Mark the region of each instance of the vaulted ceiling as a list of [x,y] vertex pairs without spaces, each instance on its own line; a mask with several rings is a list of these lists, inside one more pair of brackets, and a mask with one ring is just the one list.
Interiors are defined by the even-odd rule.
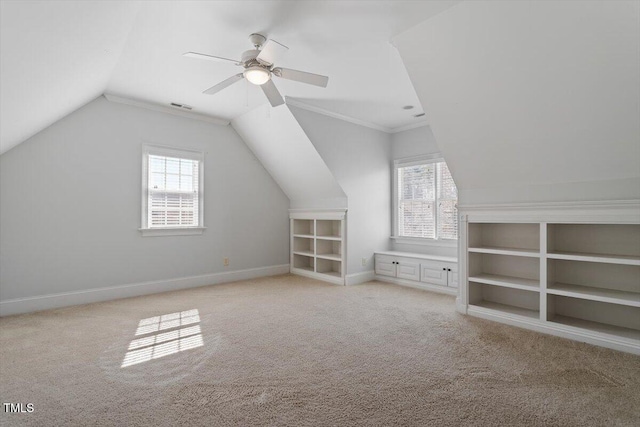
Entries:
[[[191,105],[196,112],[229,120],[267,102],[260,89],[243,81],[213,96],[202,95],[202,91],[240,71],[232,64],[203,61],[182,57],[183,52],[194,51],[238,59],[242,52],[251,48],[248,38],[250,33],[259,32],[288,46],[289,50],[277,65],[330,76],[329,86],[324,89],[276,78],[276,84],[283,94],[307,105],[392,130],[417,123],[413,115],[422,110],[397,50],[389,43],[392,37],[454,5],[458,1],[213,1],[209,2],[169,1],[2,1],[1,5],[0,154],[23,141],[103,93],[164,105],[174,102]],[[402,110],[404,105],[415,105],[413,110]]]

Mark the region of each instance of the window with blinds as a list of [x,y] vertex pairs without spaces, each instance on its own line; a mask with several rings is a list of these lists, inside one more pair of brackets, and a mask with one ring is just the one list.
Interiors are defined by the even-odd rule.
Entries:
[[201,218],[201,172],[202,154],[193,152],[159,148],[147,147],[145,154],[146,184],[144,190],[146,198],[143,202],[145,209],[145,223],[142,228],[175,228],[202,227]]
[[397,204],[396,218],[397,236],[402,237],[410,237],[432,239],[457,239],[457,189],[446,164],[442,161],[426,161],[422,162],[413,162],[405,166],[401,165],[396,166],[396,190]]

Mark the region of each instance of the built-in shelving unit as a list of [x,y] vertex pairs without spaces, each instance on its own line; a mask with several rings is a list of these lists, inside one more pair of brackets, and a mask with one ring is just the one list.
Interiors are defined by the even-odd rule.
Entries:
[[490,219],[487,213],[464,212],[461,218],[461,263],[464,263],[463,282],[457,306],[469,314],[622,350],[640,354],[640,210],[629,209],[625,204],[621,221],[609,211],[602,215],[592,214],[587,221],[577,214],[574,222],[571,213],[555,211],[547,216],[542,210],[519,215],[512,212],[495,214],[495,219]]
[[345,210],[324,210],[320,211],[291,211],[290,215],[291,243],[291,273],[303,275],[338,284],[344,284],[344,280],[346,264],[345,259]]

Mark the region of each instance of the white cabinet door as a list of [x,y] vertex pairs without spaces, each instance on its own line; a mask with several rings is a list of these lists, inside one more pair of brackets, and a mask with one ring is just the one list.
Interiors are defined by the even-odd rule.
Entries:
[[421,266],[421,281],[427,283],[433,284],[441,286],[447,286],[447,269],[444,264],[440,262],[422,261]]
[[397,277],[402,279],[418,281],[420,280],[420,264],[417,262],[408,259],[398,258],[396,262],[396,267]]
[[451,264],[447,267],[448,271],[448,278],[447,283],[448,287],[457,288],[458,288],[459,279],[458,268],[457,264]]
[[395,259],[390,257],[380,256],[375,256],[375,273],[378,275],[383,275],[392,277],[396,277],[396,268]]

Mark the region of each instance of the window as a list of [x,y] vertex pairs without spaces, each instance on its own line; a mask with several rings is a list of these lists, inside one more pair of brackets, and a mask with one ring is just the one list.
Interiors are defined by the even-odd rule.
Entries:
[[199,234],[203,231],[202,190],[202,173],[203,153],[197,152],[150,146],[145,146],[143,153],[142,224],[143,235],[184,234]]
[[415,238],[439,240],[456,240],[458,227],[457,220],[457,189],[446,164],[442,158],[422,158],[416,159],[395,161],[394,168],[394,217],[395,237]]

